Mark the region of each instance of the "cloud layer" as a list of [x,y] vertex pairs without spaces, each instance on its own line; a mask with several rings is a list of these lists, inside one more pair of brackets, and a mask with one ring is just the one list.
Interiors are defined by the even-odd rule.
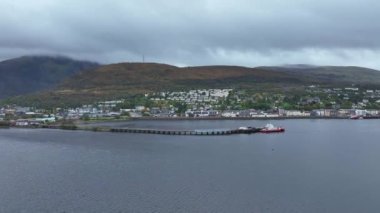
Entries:
[[194,0],[190,1],[178,0],[114,0],[110,1],[104,0],[95,1],[87,0],[76,1],[72,0],[38,0],[34,1],[20,0],[0,0],[0,60],[29,54],[55,54],[107,63],[126,61],[141,61],[143,54],[150,61],[183,65],[229,64],[249,66],[291,64],[295,63],[325,65],[358,65],[380,69],[380,31],[379,12],[380,2],[373,0],[354,1],[340,0],[293,0],[289,1],[277,0]]

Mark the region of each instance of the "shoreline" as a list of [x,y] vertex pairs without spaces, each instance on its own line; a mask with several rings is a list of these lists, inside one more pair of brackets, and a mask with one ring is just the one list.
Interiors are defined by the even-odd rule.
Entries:
[[[356,120],[358,119],[350,119],[350,117],[337,117],[339,116],[334,117],[328,116],[310,117],[298,116],[300,117],[293,116],[295,117],[288,117],[282,116],[284,117],[144,117],[124,119],[106,120],[95,120],[85,121],[79,120],[75,121],[76,124],[81,125],[100,123],[114,122],[116,123],[120,122],[143,121],[199,121],[206,120],[204,121],[221,120],[308,120],[306,119],[313,120]],[[379,117],[365,117],[359,120],[365,120],[380,119],[380,115]]]
[[[49,125],[33,126],[0,126],[0,129],[8,129],[12,128],[21,129],[57,129],[73,131],[82,131],[105,132],[119,132],[114,130],[115,128],[106,125],[102,126],[91,126],[91,124],[112,123],[117,123],[139,121],[200,121],[218,121],[225,120],[223,121],[234,120],[268,120],[357,120],[346,117],[265,117],[261,118],[243,117],[237,117],[233,118],[229,117],[199,117],[195,118],[181,117],[167,117],[163,118],[151,117],[141,117],[139,118],[132,118],[120,120],[99,120],[89,121],[75,120],[72,124],[64,125],[53,124]],[[359,120],[367,120],[380,119],[380,117],[368,117]]]
[[306,117],[302,116],[296,117],[297,116],[292,117],[288,117],[282,116],[284,117],[161,117],[149,117],[131,118],[125,121],[149,120],[155,121],[164,120],[195,120],[193,121],[200,120],[290,120],[309,119],[313,120],[318,119],[340,119],[338,120],[345,119],[351,119],[348,117],[326,117],[328,116],[322,117]]
[[[265,133],[260,131],[266,127],[249,127],[250,129],[231,128],[227,129],[215,129],[211,128],[203,129],[189,129],[185,130],[179,129],[162,129],[158,128],[130,127],[122,127],[112,126],[112,123],[124,122],[143,121],[200,121],[205,120],[203,121],[238,120],[285,120],[341,120],[345,119],[352,120],[352,119],[341,117],[293,117],[257,118],[238,117],[236,118],[224,118],[220,117],[206,118],[154,118],[148,117],[144,118],[137,118],[125,120],[104,121],[103,125],[93,126],[91,124],[103,122],[93,122],[89,121],[81,122],[74,122],[70,124],[58,125],[57,124],[36,126],[10,126],[9,129],[51,129],[67,131],[81,131],[105,133],[127,133],[131,134],[135,133],[140,134],[172,135],[191,136],[224,136],[240,134],[246,134]],[[283,131],[274,133],[283,133]]]

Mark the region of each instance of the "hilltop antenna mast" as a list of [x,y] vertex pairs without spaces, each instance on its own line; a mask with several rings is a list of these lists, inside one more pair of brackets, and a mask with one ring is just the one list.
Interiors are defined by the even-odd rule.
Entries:
[[145,63],[145,55],[143,53],[142,58],[142,62]]

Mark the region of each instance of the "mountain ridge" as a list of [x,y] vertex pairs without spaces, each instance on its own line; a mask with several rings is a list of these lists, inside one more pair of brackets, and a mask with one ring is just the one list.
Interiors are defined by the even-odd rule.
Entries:
[[375,70],[366,68],[349,66],[345,67],[335,66],[310,66],[298,67],[297,69],[286,67],[251,67],[217,65],[186,67],[179,67],[167,64],[155,63],[138,63],[126,62],[99,66],[83,71],[78,71],[72,75],[57,83],[55,87],[42,92],[38,91],[32,95],[22,96],[9,99],[16,103],[23,103],[27,102],[36,104],[41,103],[51,106],[70,105],[70,106],[88,103],[101,100],[108,100],[136,95],[145,93],[161,91],[197,89],[206,88],[219,88],[252,89],[258,91],[271,91],[282,92],[296,89],[301,90],[306,86],[314,84],[333,87],[340,86],[350,86],[355,85],[359,86],[380,88],[380,72]]
[[0,61],[0,99],[18,95],[22,95],[39,91],[53,88],[60,83],[62,79],[64,79],[81,71],[99,66],[99,64],[93,62],[73,60],[67,57],[57,56],[22,56],[22,57]]

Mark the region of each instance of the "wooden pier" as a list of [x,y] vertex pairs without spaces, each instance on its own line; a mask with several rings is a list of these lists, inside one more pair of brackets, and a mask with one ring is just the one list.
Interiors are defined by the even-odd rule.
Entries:
[[227,130],[175,130],[171,130],[151,129],[129,128],[114,128],[110,129],[111,132],[120,133],[130,133],[151,134],[172,135],[184,135],[205,136],[212,136],[223,135],[242,134],[250,134],[255,133],[260,131],[260,128],[255,128],[248,130],[235,129]]

